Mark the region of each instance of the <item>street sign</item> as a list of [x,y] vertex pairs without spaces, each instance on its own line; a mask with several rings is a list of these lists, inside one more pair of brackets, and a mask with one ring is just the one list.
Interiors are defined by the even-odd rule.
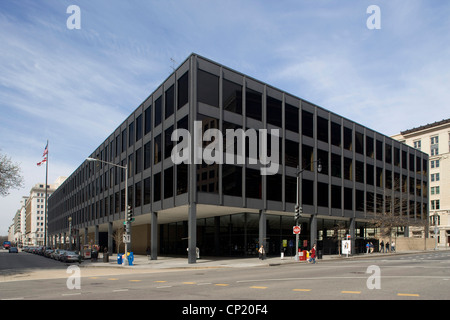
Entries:
[[293,229],[293,234],[300,234],[301,231],[301,227],[299,226],[294,226]]
[[131,242],[131,238],[129,234],[124,234],[123,237],[123,242],[125,243],[129,243]]

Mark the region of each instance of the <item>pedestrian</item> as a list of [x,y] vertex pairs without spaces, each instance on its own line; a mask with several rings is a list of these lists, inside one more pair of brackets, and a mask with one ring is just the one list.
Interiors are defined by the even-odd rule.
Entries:
[[389,242],[387,242],[386,245],[386,253],[390,252],[389,251]]
[[366,254],[369,254],[370,246],[369,242],[367,242],[366,245]]
[[391,251],[394,252],[395,252],[395,242],[392,242],[391,247]]
[[370,253],[373,253],[374,249],[373,243],[371,242],[370,242],[369,247],[370,249]]
[[262,244],[261,246],[258,251],[259,251],[259,259],[264,260],[265,258],[265,250]]
[[380,252],[383,252],[384,254],[384,241],[382,240],[380,244]]
[[316,244],[314,244],[314,245],[310,252],[310,260],[309,258],[308,262],[312,262],[314,265],[316,262]]
[[151,251],[150,247],[147,247],[146,251],[147,257],[148,255],[148,260],[152,259],[151,258]]

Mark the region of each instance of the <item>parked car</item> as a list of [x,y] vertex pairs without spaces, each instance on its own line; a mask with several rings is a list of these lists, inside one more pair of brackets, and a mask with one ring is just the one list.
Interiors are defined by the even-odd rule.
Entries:
[[54,250],[52,249],[47,249],[46,251],[45,249],[44,256],[49,258],[51,254]]
[[78,262],[79,260],[79,254],[75,253],[77,252],[70,251],[66,251],[61,255],[61,259],[60,260],[64,262]]
[[10,247],[9,249],[9,253],[18,253],[18,248],[16,247]]
[[61,261],[61,258],[62,254],[67,250],[57,249],[51,254],[51,258],[52,258],[56,260]]

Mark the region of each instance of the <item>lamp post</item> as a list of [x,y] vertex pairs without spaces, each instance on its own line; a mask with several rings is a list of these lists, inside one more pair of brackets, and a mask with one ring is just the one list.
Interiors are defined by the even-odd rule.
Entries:
[[[124,235],[126,236],[123,238],[131,239],[128,234],[129,232],[130,227],[130,223],[127,218],[127,214],[129,209],[128,206],[128,165],[123,166],[119,165],[109,162],[94,158],[89,157],[85,160],[90,161],[96,161],[100,162],[120,168],[125,170],[125,219],[124,223],[126,226]],[[127,253],[128,251],[128,242],[125,242],[125,257],[124,261],[125,265],[128,265]]]
[[[300,177],[303,172],[304,171],[315,163],[318,162],[317,171],[321,173],[322,167],[320,158],[319,160],[313,161],[306,166],[300,170],[299,166],[297,166],[297,170],[296,174],[297,180],[297,192],[296,199],[295,212],[294,219],[298,228],[299,224],[299,220],[301,216],[302,211],[302,207],[300,205]],[[295,261],[299,261],[298,249],[299,239],[299,233],[296,233],[296,243],[295,248],[296,252],[295,257]]]
[[72,251],[72,217],[70,216],[68,217],[69,229],[69,251]]

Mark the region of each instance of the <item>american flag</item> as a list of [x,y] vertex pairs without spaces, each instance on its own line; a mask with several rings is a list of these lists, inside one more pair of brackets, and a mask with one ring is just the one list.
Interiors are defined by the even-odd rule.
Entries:
[[37,166],[41,166],[43,164],[47,161],[48,151],[48,143],[47,141],[47,145],[46,145],[43,153],[43,157],[44,157],[42,161],[37,163]]

